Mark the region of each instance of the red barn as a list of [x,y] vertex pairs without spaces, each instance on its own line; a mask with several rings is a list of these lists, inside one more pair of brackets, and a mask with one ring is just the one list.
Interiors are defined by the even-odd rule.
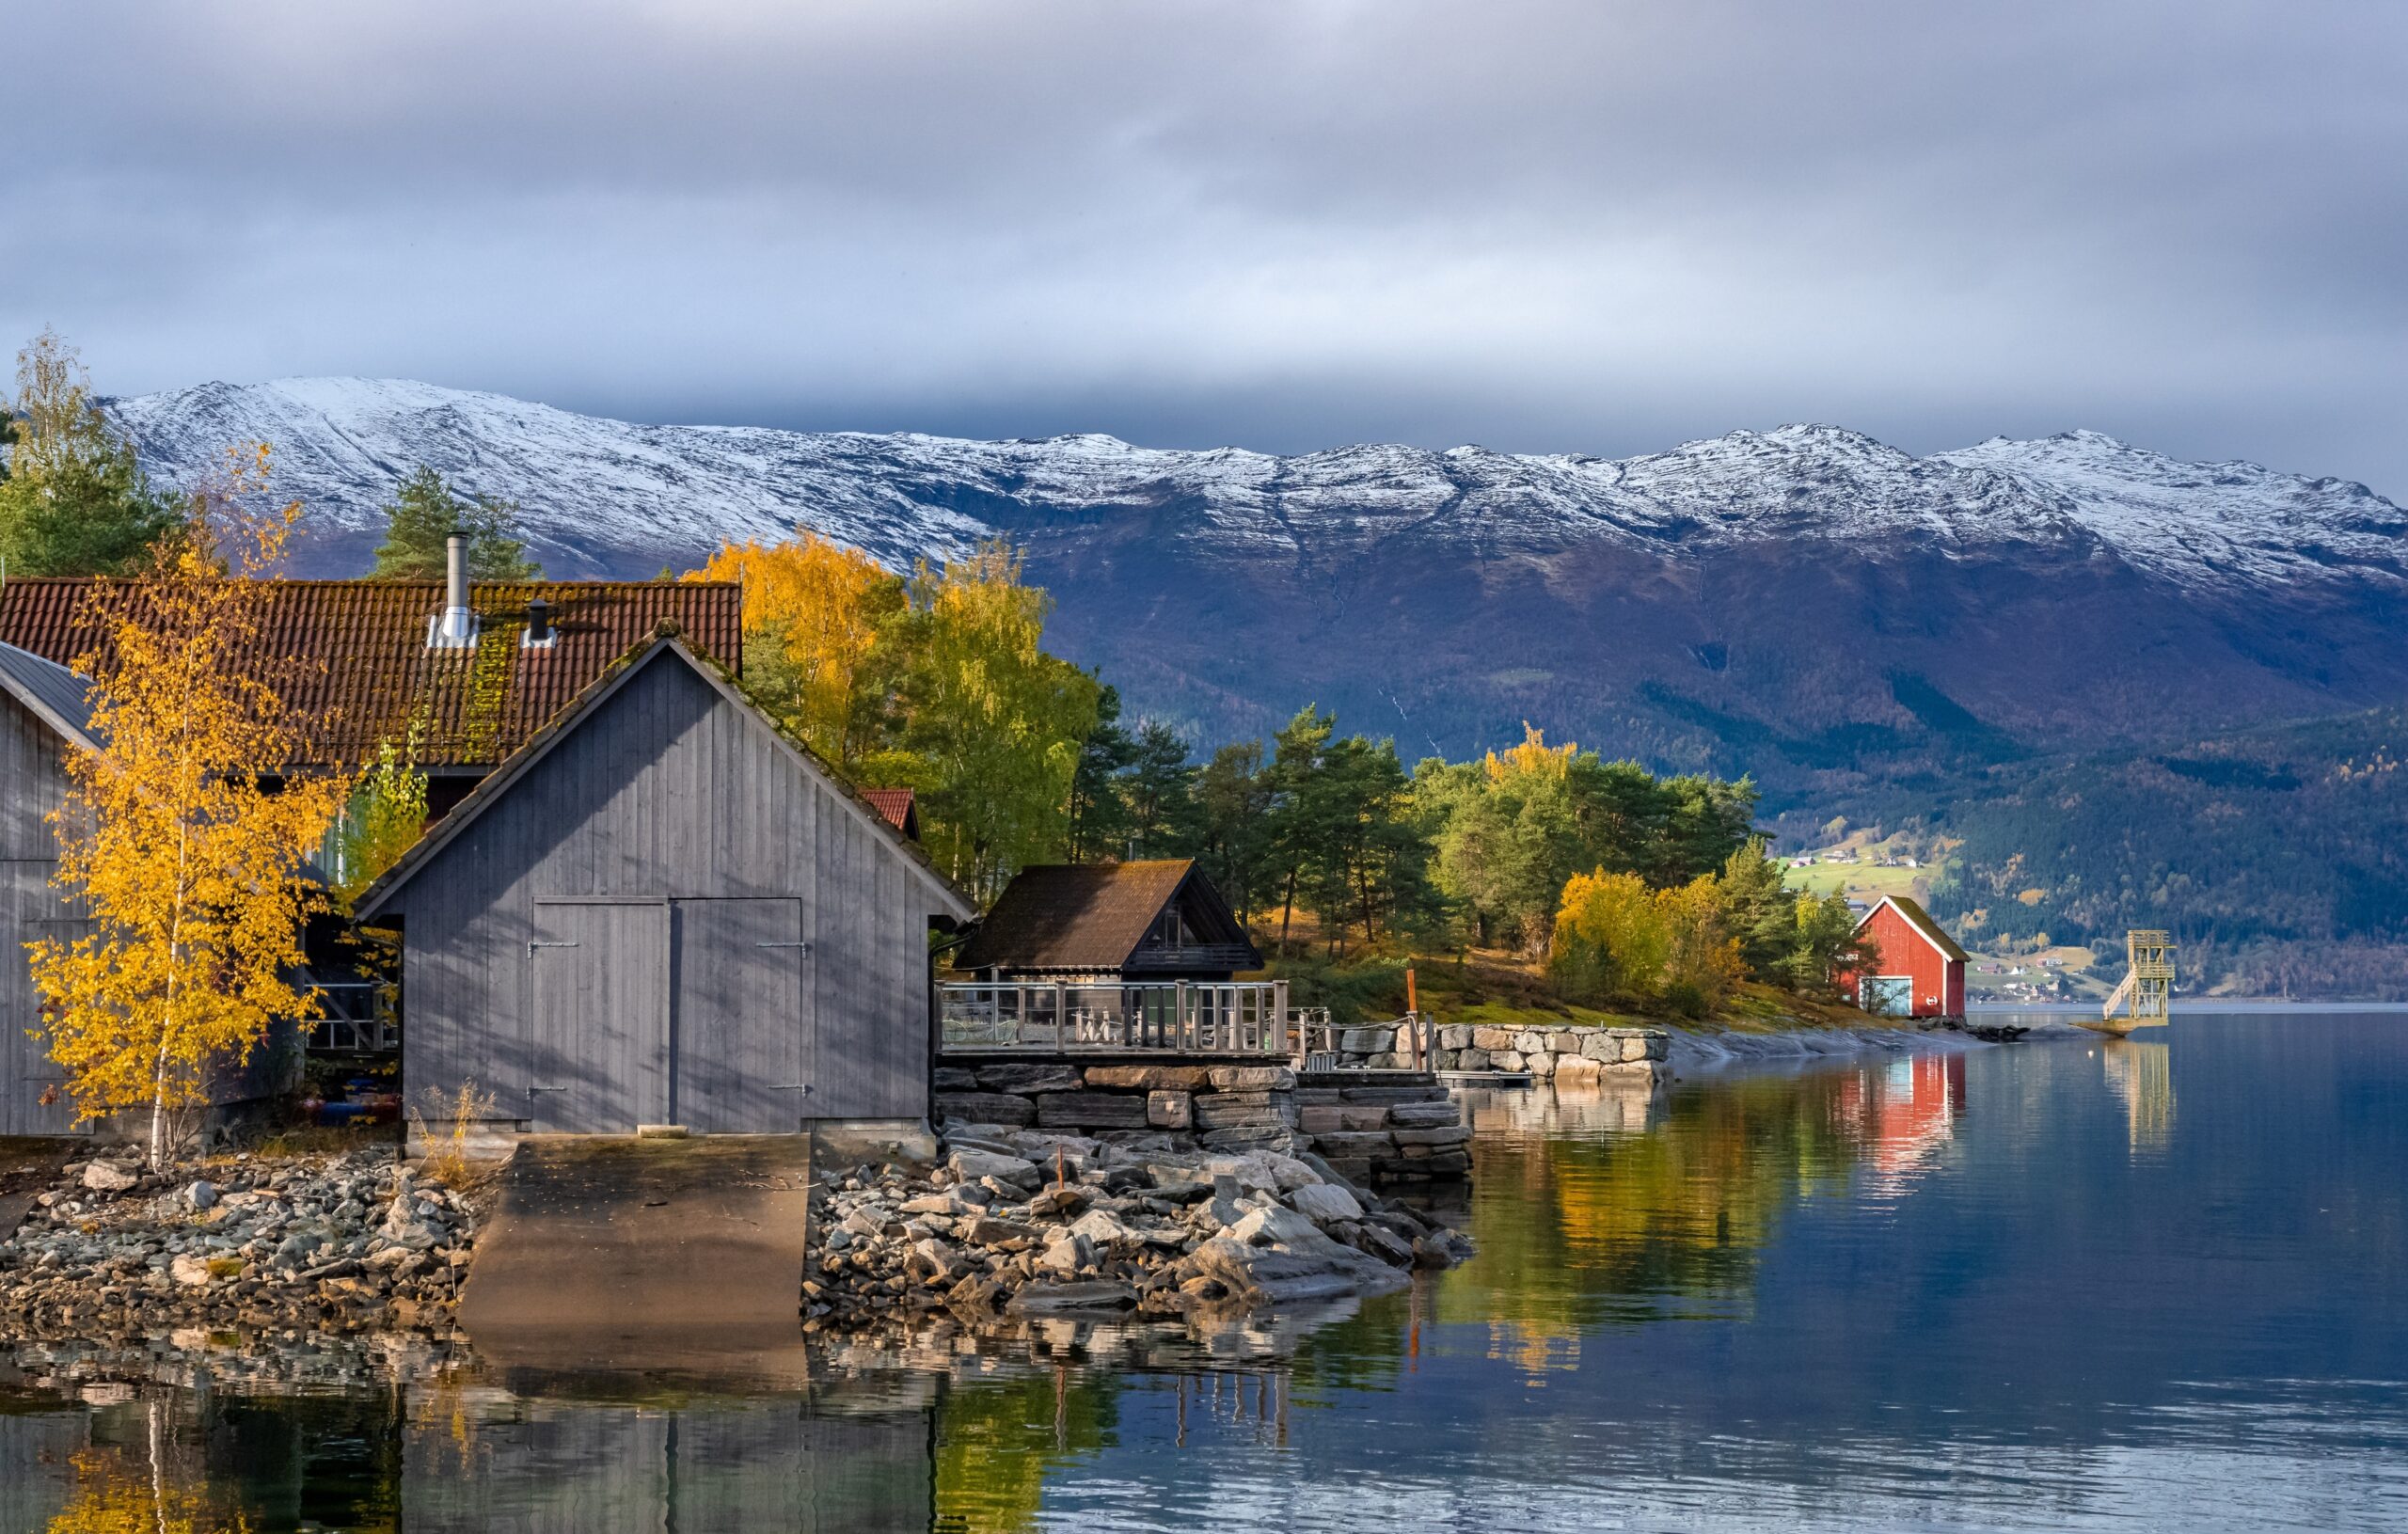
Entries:
[[1966,953],[1917,902],[1905,896],[1886,896],[1857,925],[1859,938],[1869,938],[1878,954],[1877,973],[1843,975],[1843,983],[1853,987],[1858,1004],[1865,1011],[1887,1016],[1958,1018],[1966,1014]]

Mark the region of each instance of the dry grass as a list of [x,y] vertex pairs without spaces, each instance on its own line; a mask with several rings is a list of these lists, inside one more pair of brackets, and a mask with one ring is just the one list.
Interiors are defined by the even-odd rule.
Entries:
[[[428,1175],[452,1188],[464,1190],[480,1178],[477,1162],[468,1153],[471,1133],[476,1123],[491,1116],[498,1101],[492,1094],[479,1091],[472,1081],[464,1081],[453,1093],[432,1088],[422,1095],[429,1113],[413,1106],[408,1115],[427,1147],[424,1168]],[[441,1129],[430,1128],[430,1115]]]

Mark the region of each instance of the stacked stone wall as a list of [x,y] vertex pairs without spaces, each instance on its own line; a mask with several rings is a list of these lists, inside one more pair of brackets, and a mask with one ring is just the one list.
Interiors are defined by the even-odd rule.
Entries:
[[1370,1081],[1350,1072],[1313,1072],[1304,1075],[1295,1093],[1299,1129],[1311,1136],[1316,1151],[1335,1169],[1359,1184],[1388,1184],[1456,1179],[1468,1176],[1470,1131],[1447,1089],[1432,1074],[1397,1071]]
[[1430,1073],[1386,1072],[1373,1080],[1360,1071],[1309,1076],[1301,1086],[1296,1072],[1284,1065],[967,1060],[957,1056],[939,1063],[934,1077],[934,1112],[942,1124],[981,1124],[1111,1141],[1150,1134],[1168,1135],[1173,1144],[1234,1154],[1263,1149],[1291,1156],[1309,1150],[1325,1158],[1336,1171],[1363,1186],[1463,1178],[1468,1173],[1468,1133],[1448,1091]]
[[[1431,1067],[1440,1071],[1527,1072],[1538,1079],[1576,1083],[1642,1077],[1658,1082],[1669,1078],[1670,1034],[1660,1028],[1565,1025],[1542,1028],[1451,1024],[1433,1027]],[[1339,1036],[1338,1065],[1342,1068],[1413,1068],[1420,1066],[1420,1042],[1410,1022],[1347,1029]]]

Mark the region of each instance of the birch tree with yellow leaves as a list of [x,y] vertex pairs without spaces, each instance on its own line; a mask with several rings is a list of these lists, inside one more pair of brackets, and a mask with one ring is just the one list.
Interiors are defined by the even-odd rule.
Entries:
[[296,1027],[318,1014],[315,992],[292,984],[307,919],[326,898],[301,872],[354,788],[348,770],[285,771],[312,755],[309,734],[282,701],[278,665],[262,643],[264,581],[280,561],[301,508],[258,508],[268,462],[264,447],[230,458],[225,484],[193,498],[185,525],[139,579],[98,583],[90,597],[98,647],[76,667],[93,677],[91,731],[97,749],[70,755],[71,794],[54,818],[61,852],[53,885],[90,924],[85,937],[31,943],[33,978],[46,1004],[39,1035],[62,1068],[80,1120],[148,1108],[152,1166],[164,1165],[177,1115],[205,1102],[213,1072],[245,1063],[279,1022]]
[[739,581],[743,586],[745,682],[752,695],[828,762],[848,768],[878,747],[886,726],[884,681],[872,662],[883,630],[906,609],[906,583],[863,554],[798,527],[795,538],[766,546],[754,541],[726,545],[687,580]]

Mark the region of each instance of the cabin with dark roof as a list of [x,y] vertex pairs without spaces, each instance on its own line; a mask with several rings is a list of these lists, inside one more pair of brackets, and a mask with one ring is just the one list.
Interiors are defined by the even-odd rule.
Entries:
[[695,1132],[792,1132],[832,1120],[918,1122],[927,1115],[936,1014],[929,934],[966,923],[974,909],[886,815],[786,735],[696,649],[667,630],[595,679],[558,718],[526,740],[356,902],[358,920],[399,931],[404,1000],[404,1070],[411,1090],[490,1094],[485,1131],[627,1133],[643,1125],[681,1125]]
[[64,1096],[64,1076],[30,1032],[40,1026],[40,1000],[33,986],[26,943],[44,938],[75,939],[87,925],[50,885],[59,851],[49,817],[64,802],[70,786],[65,765],[71,752],[91,749],[86,678],[15,646],[0,643],[0,1136],[64,1134],[72,1131],[73,1110]]
[[1211,881],[1191,859],[1029,867],[1017,874],[955,960],[956,967],[991,980],[1071,978],[1159,981],[1228,981],[1237,972],[1259,969],[1263,961],[1244,928]]
[[1840,978],[1862,1010],[1879,1015],[1916,1018],[1961,1018],[1966,1014],[1966,952],[1920,904],[1908,896],[1890,895],[1876,904],[1857,924],[1857,937],[1876,948],[1877,958],[1873,973],[1843,974]]

